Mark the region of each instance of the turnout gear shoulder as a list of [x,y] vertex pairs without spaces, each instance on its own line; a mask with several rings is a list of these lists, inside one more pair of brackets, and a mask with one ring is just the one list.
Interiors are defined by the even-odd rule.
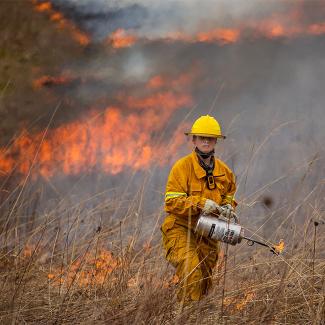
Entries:
[[206,173],[200,164],[196,153],[194,150],[192,153],[178,160],[172,168],[169,175],[166,187],[165,200],[165,210],[168,214],[168,220],[174,220],[177,224],[194,229],[200,213],[204,207],[207,199],[214,201],[219,205],[231,204],[234,208],[236,205],[234,195],[236,189],[234,176],[232,172],[224,163],[215,158],[215,165],[212,174],[214,178],[216,186],[213,190],[208,189],[206,181]]

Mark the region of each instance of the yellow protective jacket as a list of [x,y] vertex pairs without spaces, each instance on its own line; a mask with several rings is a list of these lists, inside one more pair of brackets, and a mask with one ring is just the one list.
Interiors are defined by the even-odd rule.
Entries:
[[184,226],[189,227],[193,229],[198,219],[199,214],[204,206],[206,199],[210,199],[221,205],[229,203],[235,207],[237,204],[234,199],[234,195],[236,190],[235,179],[234,174],[226,164],[218,159],[215,159],[215,165],[213,173],[217,187],[212,190],[208,190],[206,182],[206,171],[200,166],[196,151],[193,152],[177,161],[172,168],[168,178],[165,196],[165,210],[168,214],[162,226],[162,230],[167,229],[175,223]]

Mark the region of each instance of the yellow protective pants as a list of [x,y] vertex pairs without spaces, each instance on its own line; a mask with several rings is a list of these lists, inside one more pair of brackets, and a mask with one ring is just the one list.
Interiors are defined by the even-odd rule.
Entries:
[[219,243],[197,235],[190,229],[172,222],[165,222],[162,227],[163,244],[166,251],[166,258],[176,269],[176,274],[179,279],[179,288],[177,296],[179,301],[185,302],[194,300],[195,301],[200,300],[208,291],[212,284],[212,270],[215,266],[218,258],[219,248]]

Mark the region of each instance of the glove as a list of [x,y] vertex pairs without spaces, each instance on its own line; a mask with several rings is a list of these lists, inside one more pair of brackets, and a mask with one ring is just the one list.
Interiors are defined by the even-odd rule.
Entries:
[[204,206],[202,210],[204,213],[209,214],[214,212],[218,212],[218,213],[222,212],[222,208],[215,202],[212,200],[208,199],[207,198]]
[[231,204],[221,205],[222,212],[221,210],[220,216],[230,219],[230,218],[234,218],[237,223],[238,221],[238,219],[236,214]]

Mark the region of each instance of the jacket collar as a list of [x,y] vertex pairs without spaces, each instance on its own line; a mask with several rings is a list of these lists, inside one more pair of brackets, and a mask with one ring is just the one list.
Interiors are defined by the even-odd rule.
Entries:
[[[206,172],[205,171],[201,166],[198,159],[196,152],[193,149],[191,156],[192,162],[194,167],[194,171],[196,175],[197,178],[202,178],[206,176]],[[221,165],[217,163],[217,159],[215,159],[215,164],[213,172],[213,176],[220,177],[220,176],[224,176],[224,174],[221,174],[220,166]]]

